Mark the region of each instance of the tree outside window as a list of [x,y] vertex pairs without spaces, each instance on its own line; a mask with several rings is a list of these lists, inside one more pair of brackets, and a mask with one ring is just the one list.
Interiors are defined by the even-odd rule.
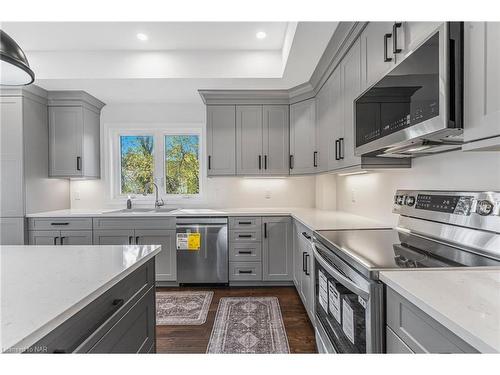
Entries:
[[145,185],[153,180],[154,161],[153,156],[153,136],[120,136],[121,173],[121,194],[133,194],[152,193],[152,186],[145,192]]
[[165,140],[165,189],[167,194],[173,194],[190,195],[199,193],[199,173],[200,169],[199,160],[199,135],[166,135]]

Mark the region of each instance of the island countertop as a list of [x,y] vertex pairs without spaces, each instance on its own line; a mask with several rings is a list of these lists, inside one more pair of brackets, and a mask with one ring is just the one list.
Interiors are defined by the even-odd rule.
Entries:
[[429,270],[421,269],[397,271],[384,271],[380,273],[380,280],[469,344],[481,352],[492,353],[500,353],[500,268],[449,269]]
[[0,246],[1,280],[1,352],[21,350],[35,343],[73,315],[160,252],[162,246],[154,245],[145,246],[130,245],[126,246]]

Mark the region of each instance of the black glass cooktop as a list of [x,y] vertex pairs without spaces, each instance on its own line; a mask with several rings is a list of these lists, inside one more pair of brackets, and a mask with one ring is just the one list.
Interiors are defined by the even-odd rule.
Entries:
[[376,230],[352,230],[330,231],[315,231],[315,238],[327,248],[346,261],[356,262],[357,266],[369,272],[379,270],[401,268],[430,268],[455,267],[500,266],[500,261],[492,259],[451,246],[393,229],[380,229]]

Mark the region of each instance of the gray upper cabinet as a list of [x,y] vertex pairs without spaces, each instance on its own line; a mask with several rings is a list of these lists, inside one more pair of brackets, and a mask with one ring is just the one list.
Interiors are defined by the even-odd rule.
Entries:
[[396,44],[393,46],[398,50],[395,55],[396,63],[398,63],[414,50],[435,31],[442,25],[442,22],[430,22],[413,21],[409,22],[398,22],[393,28],[393,34],[395,34]]
[[68,92],[60,91],[49,92],[49,177],[77,177],[100,178],[100,111],[105,104],[83,91]]
[[354,101],[361,93],[361,46],[359,38],[351,48],[343,59],[341,64],[342,84],[343,116],[344,120],[343,135],[338,138],[338,151],[339,165],[344,168],[350,167],[361,163],[361,158],[354,155]]
[[500,22],[466,22],[464,33],[465,40],[464,69],[464,140],[471,143],[465,145],[463,150],[500,150],[500,49],[498,45],[500,38]]
[[289,173],[288,167],[289,147],[289,109],[288,105],[245,105],[236,107],[236,149],[237,155],[236,160],[237,164],[236,169],[238,175],[284,175]]
[[362,62],[361,60],[362,74],[362,85],[363,89],[370,87],[378,81],[385,74],[395,66],[396,60],[393,51],[393,22],[370,22],[360,36]]
[[317,124],[316,128],[317,136],[316,134],[318,148],[317,159],[317,172],[326,172],[329,168],[329,162],[335,146],[334,137],[334,126],[339,124],[335,124],[334,111],[333,84],[334,84],[332,75],[326,82],[319,92],[316,97],[316,118]]
[[262,106],[236,106],[236,171],[238,175],[258,175],[262,173],[263,167],[263,138],[262,115],[263,115]]
[[263,174],[276,175],[285,175],[289,173],[289,105],[264,105],[263,108],[263,170]]
[[317,157],[316,142],[316,114],[315,99],[313,98],[290,105],[290,174],[307,174],[316,172],[315,161]]
[[232,175],[236,175],[236,109],[234,105],[209,105],[207,108],[207,149],[208,165],[207,175],[211,176]]
[[263,238],[262,242],[263,248],[262,260],[263,276],[263,281],[289,281],[293,280],[293,251],[292,240],[293,242],[291,219],[290,217],[265,217],[262,219],[263,225]]

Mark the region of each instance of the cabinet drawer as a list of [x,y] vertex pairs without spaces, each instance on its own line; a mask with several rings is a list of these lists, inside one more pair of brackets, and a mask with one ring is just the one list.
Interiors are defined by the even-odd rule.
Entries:
[[29,218],[29,230],[92,230],[92,218]]
[[262,266],[260,262],[229,262],[229,281],[262,281]]
[[237,262],[260,262],[262,259],[262,247],[261,243],[234,243],[230,245],[229,252],[229,260]]
[[93,221],[93,226],[94,230],[109,229],[175,229],[176,224],[175,217],[166,217],[164,218],[94,218]]
[[410,302],[405,299],[391,289],[387,287],[387,324],[402,341],[415,353],[477,353],[477,351],[445,327]]
[[232,230],[260,230],[262,221],[261,217],[232,217],[230,218],[229,219],[229,229]]
[[123,316],[148,290],[154,286],[154,259],[152,259],[98,297],[39,341],[33,345],[33,349],[41,347],[47,347],[46,353],[63,352],[69,353],[77,351],[86,352],[96,344],[116,322],[120,320]]
[[240,243],[244,242],[251,243],[260,243],[261,241],[261,231],[259,227],[259,230],[236,230],[230,231],[230,242],[233,243]]
[[121,318],[87,353],[146,353],[150,351],[155,339],[155,288],[151,287],[148,292],[127,311]]

